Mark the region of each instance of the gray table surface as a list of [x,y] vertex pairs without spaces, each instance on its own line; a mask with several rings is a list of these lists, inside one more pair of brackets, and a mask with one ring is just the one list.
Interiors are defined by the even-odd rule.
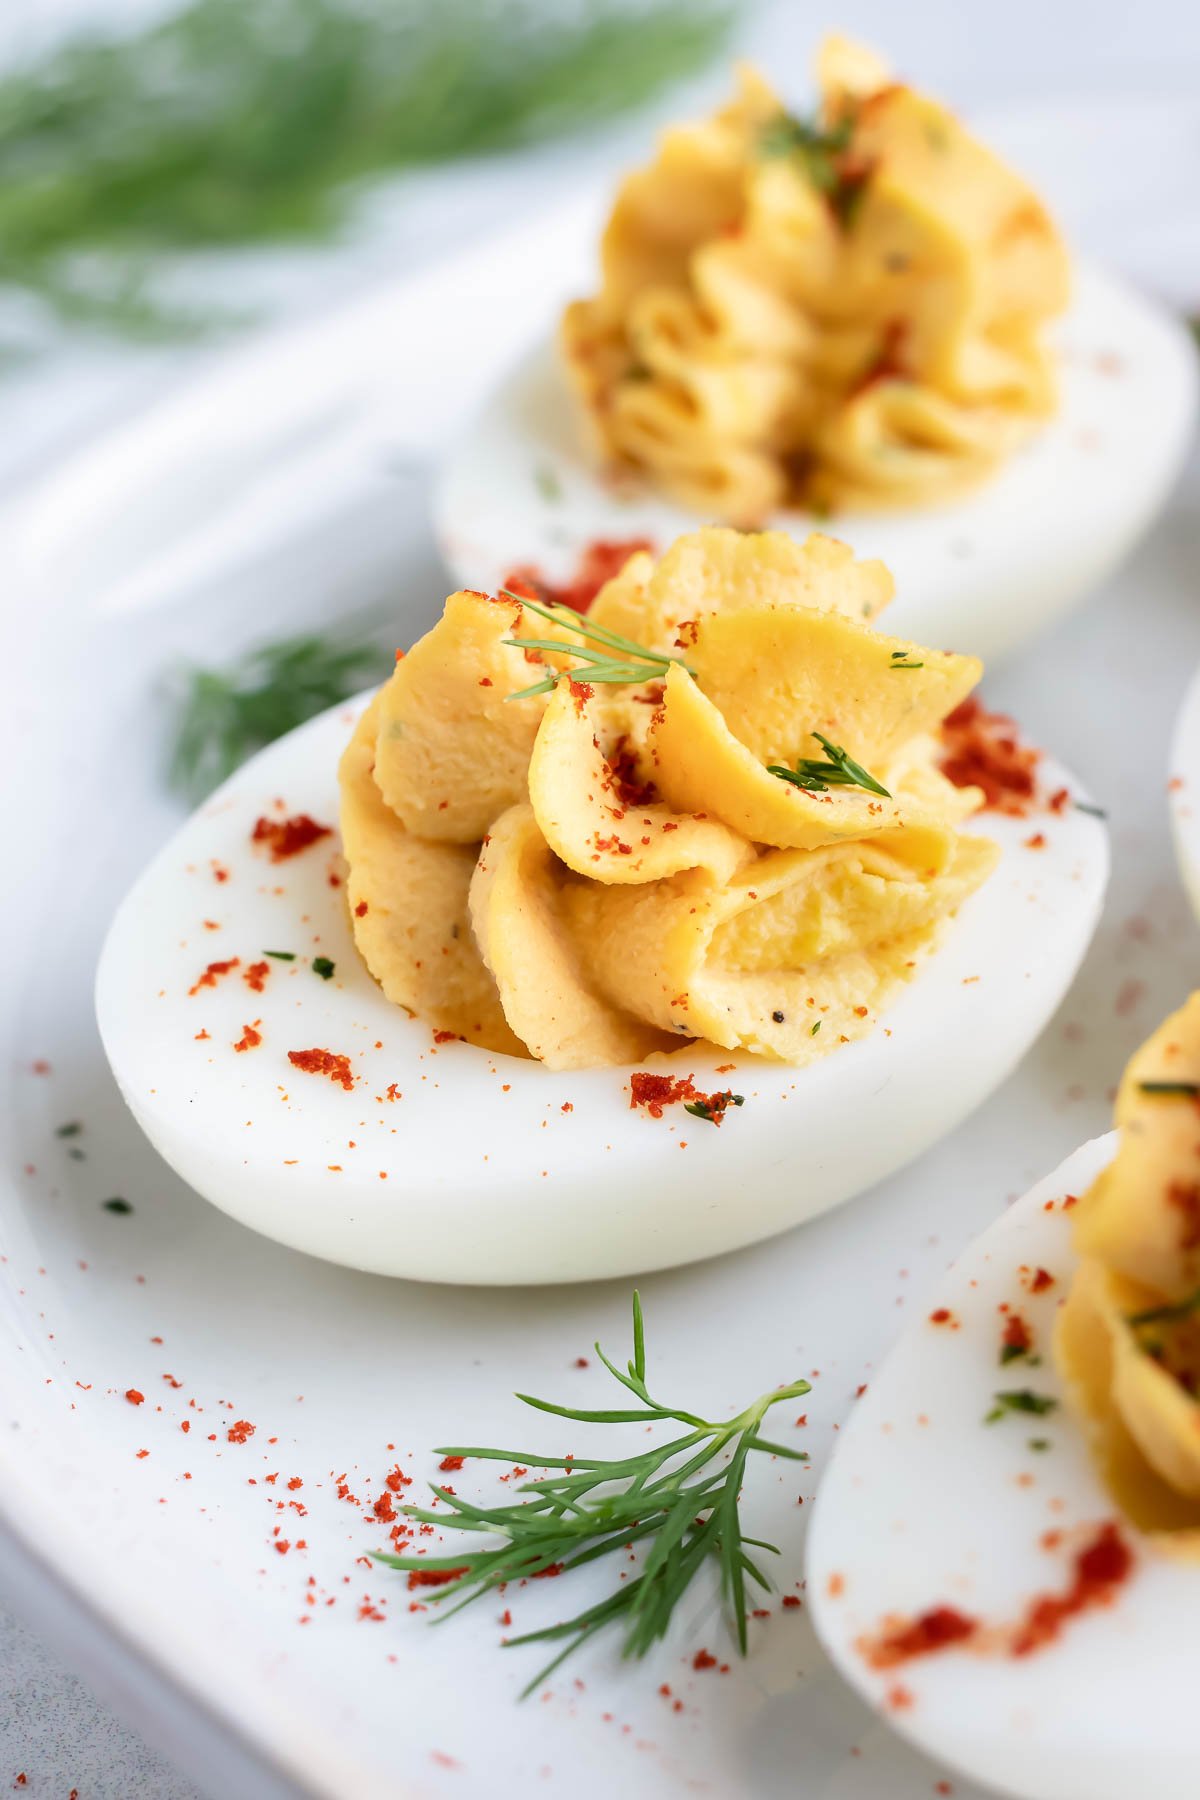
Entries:
[[27,1782],[19,1790],[34,1800],[66,1800],[74,1789],[81,1800],[127,1800],[131,1796],[152,1796],[154,1800],[200,1800],[199,1792],[95,1697],[40,1640],[33,1629],[0,1606],[0,1791],[13,1788],[23,1773]]

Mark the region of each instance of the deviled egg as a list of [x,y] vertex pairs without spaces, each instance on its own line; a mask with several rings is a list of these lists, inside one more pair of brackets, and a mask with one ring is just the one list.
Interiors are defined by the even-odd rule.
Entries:
[[884,556],[901,582],[898,629],[993,656],[1021,644],[1094,586],[1149,523],[1179,465],[1195,406],[1195,354],[1181,325],[1097,270],[1071,267],[1063,241],[1038,196],[939,104],[898,81],[873,53],[832,38],[819,54],[820,107],[811,119],[793,116],[757,73],[742,70],[737,96],[711,119],[667,131],[654,161],[622,182],[601,244],[599,291],[566,307],[557,343],[541,342],[502,382],[450,457],[435,504],[441,547],[463,585],[496,587],[514,567],[534,567],[547,590],[571,585],[590,546],[641,538],[661,549],[700,517],[753,526],[845,513],[860,551]]
[[957,1261],[870,1385],[843,1434],[817,1500],[808,1549],[808,1586],[817,1631],[842,1673],[923,1749],[1001,1792],[1037,1800],[1123,1800],[1134,1790],[1171,1800],[1193,1796],[1200,1736],[1192,1700],[1199,1667],[1193,1622],[1200,1586],[1200,1357],[1197,1312],[1200,1139],[1200,996],[1195,996],[1134,1055],[1118,1092],[1115,1133],[1086,1145],[1007,1212]]
[[459,592],[378,694],[326,714],[256,757],[189,821],[122,904],[101,959],[97,1002],[104,1043],[128,1104],[164,1155],[201,1193],[260,1231],[335,1261],[420,1278],[494,1283],[596,1278],[685,1262],[772,1234],[862,1191],[946,1132],[1006,1075],[1056,1007],[1091,937],[1107,874],[1106,835],[1067,775],[972,699],[979,663],[884,634],[875,623],[893,587],[887,571],[832,540],[709,529],[680,540],[660,561],[635,554],[584,615],[515,593]]

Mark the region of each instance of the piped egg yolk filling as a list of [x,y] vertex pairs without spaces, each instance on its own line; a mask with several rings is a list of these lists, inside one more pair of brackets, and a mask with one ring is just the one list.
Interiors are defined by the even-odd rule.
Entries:
[[[459,591],[362,715],[340,767],[349,910],[358,950],[388,998],[441,1031],[561,1070],[635,1062],[698,1040],[802,1065],[865,1033],[936,942],[940,928],[995,866],[996,846],[958,828],[982,796],[954,786],[936,768],[937,727],[978,681],[979,662],[884,636],[873,623],[893,591],[888,572],[832,539],[709,528],[678,540],[658,561],[639,551],[600,592],[586,618],[560,610],[549,620],[508,596]],[[580,645],[606,661],[585,663]]]
[[1045,208],[1025,182],[973,137],[946,108],[897,80],[873,53],[836,36],[824,42],[817,62],[820,107],[811,119],[792,117],[760,74],[743,68],[734,100],[709,119],[668,129],[652,162],[622,182],[600,246],[600,289],[566,308],[560,333],[567,373],[601,454],[704,515],[750,525],[799,497],[833,506],[913,507],[960,489],[996,469],[1055,409],[1057,383],[1043,328],[1066,305],[1070,270],[1065,246]]
[[1116,1156],[1078,1205],[1074,1234],[1082,1260],[1057,1326],[1055,1351],[1107,1482],[1132,1523],[1191,1554],[1200,1553],[1200,993],[1195,993],[1134,1055],[1121,1082],[1114,1116],[1121,1136]]

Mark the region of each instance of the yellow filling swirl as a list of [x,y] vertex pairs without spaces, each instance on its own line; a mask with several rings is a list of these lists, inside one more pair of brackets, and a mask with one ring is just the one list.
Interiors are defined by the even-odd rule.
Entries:
[[601,244],[601,289],[566,308],[560,334],[569,376],[603,455],[638,472],[687,507],[744,524],[760,523],[774,508],[803,499],[817,505],[906,506],[930,502],[981,478],[1008,456],[1055,408],[1055,380],[1042,329],[1066,304],[1070,271],[1064,246],[1038,197],[938,104],[897,82],[873,54],[835,37],[822,46],[818,68],[822,104],[814,121],[794,120],[759,75],[743,69],[737,98],[711,120],[668,130],[653,163],[623,181]]
[[[342,820],[351,918],[359,951],[388,998],[435,1026],[493,1050],[532,1056],[557,1069],[628,1063],[697,1039],[801,1065],[864,1033],[935,941],[940,926],[994,866],[996,847],[957,828],[981,796],[957,789],[935,769],[936,728],[978,680],[979,662],[883,636],[871,622],[892,595],[888,572],[822,535],[799,546],[786,536],[710,528],[679,540],[658,562],[639,552],[599,594],[586,620],[561,614],[549,623],[515,599],[460,591],[366,710],[342,761]],[[580,660],[587,630],[629,639],[663,679],[612,679]]]
[[1144,1531],[1166,1533],[1177,1549],[1200,1549],[1200,1485],[1200,996],[1197,992],[1136,1052],[1123,1076],[1114,1113],[1121,1136],[1116,1156],[1083,1198],[1076,1213],[1075,1242],[1083,1258],[1059,1321],[1054,1348],[1106,1479],[1127,1516]]

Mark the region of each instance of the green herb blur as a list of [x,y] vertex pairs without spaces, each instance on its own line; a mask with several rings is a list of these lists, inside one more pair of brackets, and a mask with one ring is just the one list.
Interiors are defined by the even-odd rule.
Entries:
[[124,38],[77,37],[41,58],[0,74],[0,283],[38,296],[59,319],[145,337],[195,330],[205,319],[156,301],[147,282],[168,255],[275,241],[327,242],[346,230],[364,186],[408,167],[501,150],[594,125],[644,101],[664,85],[701,68],[721,44],[733,11],[729,0],[649,0],[635,9],[625,0],[586,0],[559,13],[525,0],[444,0],[435,8],[410,0],[188,0],[181,10]]
[[385,676],[393,662],[386,652],[359,633],[351,632],[328,638],[314,634],[294,637],[256,648],[225,670],[191,668],[185,674],[169,769],[170,784],[186,799],[198,803],[252,755],[299,725]]

